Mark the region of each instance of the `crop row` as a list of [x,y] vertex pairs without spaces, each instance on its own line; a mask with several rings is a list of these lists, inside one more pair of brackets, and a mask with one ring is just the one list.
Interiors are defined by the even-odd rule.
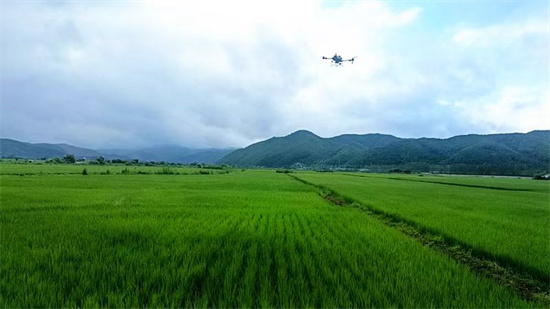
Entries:
[[548,226],[550,218],[550,197],[548,184],[530,179],[493,179],[438,177],[411,177],[396,179],[392,176],[357,177],[339,174],[327,175],[320,173],[300,173],[299,177],[310,182],[330,188],[342,195],[358,201],[375,209],[403,218],[420,226],[467,245],[474,250],[527,272],[541,280],[546,280],[550,274],[550,236]]
[[359,210],[334,206],[321,198],[314,189],[276,172],[247,171],[207,177],[152,175],[148,177],[114,175],[110,177],[66,175],[51,177],[27,177],[1,176],[2,219],[0,306],[5,307],[291,307],[531,307],[507,289],[473,274],[466,268],[368,217]]
[[183,175],[212,174],[224,174],[235,170],[230,168],[206,169],[195,167],[179,167],[167,166],[163,167],[153,166],[136,166],[114,165],[105,166],[97,165],[88,165],[72,164],[74,165],[62,164],[57,165],[51,164],[18,164],[0,163],[0,175],[8,175],[27,176],[34,175],[38,176],[57,175],[63,175],[72,174],[77,175],[87,174],[91,175],[128,174],[151,175],[149,174]]

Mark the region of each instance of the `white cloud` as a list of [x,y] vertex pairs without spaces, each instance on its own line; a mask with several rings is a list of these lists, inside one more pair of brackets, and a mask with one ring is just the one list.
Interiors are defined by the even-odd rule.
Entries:
[[[308,129],[325,136],[347,133],[381,132],[405,136],[439,136],[505,130],[526,130],[549,127],[533,117],[532,126],[512,117],[522,101],[522,116],[531,117],[542,107],[539,99],[549,80],[540,55],[548,55],[547,34],[537,21],[522,21],[476,28],[458,28],[450,37],[424,45],[404,45],[407,37],[425,35],[411,30],[423,16],[421,7],[397,11],[381,1],[349,1],[336,8],[324,8],[316,1],[170,1],[120,2],[67,2],[55,7],[38,2],[3,4],[2,28],[3,78],[2,135],[32,141],[66,142],[97,147],[142,146],[157,143],[171,143],[202,147],[244,146],[253,141],[287,134],[296,129]],[[331,56],[335,51],[345,57],[358,56],[356,62],[340,68],[331,67],[321,56]],[[496,117],[475,117],[474,113],[489,113]],[[529,89],[511,94],[509,89]],[[522,98],[529,93],[534,93],[535,98]],[[512,33],[509,37],[498,36],[503,32]],[[505,112],[494,112],[502,106]]]
[[500,89],[496,92],[475,99],[469,102],[462,102],[454,104],[458,113],[462,113],[465,119],[469,119],[472,122],[484,125],[484,131],[489,133],[508,132],[524,132],[532,130],[536,128],[547,128],[550,124],[550,98],[548,89],[542,89],[534,87],[516,86],[511,86]]
[[454,42],[464,46],[473,47],[481,47],[498,44],[508,44],[513,43],[527,36],[549,36],[548,22],[543,20],[525,20],[527,21],[496,25],[485,27],[472,28],[472,27],[458,29],[452,38]]

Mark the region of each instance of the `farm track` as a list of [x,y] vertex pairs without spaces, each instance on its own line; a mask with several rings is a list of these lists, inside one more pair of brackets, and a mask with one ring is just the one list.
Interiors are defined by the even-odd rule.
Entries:
[[[318,189],[321,197],[333,204],[340,207],[349,207],[358,208],[385,225],[395,229],[407,236],[414,238],[423,245],[443,254],[466,266],[474,272],[493,280],[502,285],[510,288],[527,301],[539,301],[550,305],[550,281],[545,281],[535,278],[529,274],[518,270],[510,266],[503,265],[494,259],[490,258],[490,254],[481,252],[475,252],[468,248],[468,245],[455,240],[448,239],[402,218],[373,208],[346,196],[342,195],[328,187],[310,182],[291,174],[286,174],[295,180]],[[487,187],[476,186],[486,189],[506,190],[505,188]],[[441,182],[434,182],[438,184],[457,185]],[[396,179],[400,181],[409,179]]]

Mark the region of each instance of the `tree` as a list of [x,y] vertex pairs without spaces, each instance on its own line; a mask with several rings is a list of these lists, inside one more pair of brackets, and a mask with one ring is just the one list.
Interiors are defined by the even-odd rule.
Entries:
[[62,162],[60,158],[56,157],[55,157],[47,161],[46,162],[46,163],[61,164]]
[[105,165],[105,161],[104,157],[100,156],[101,157],[96,158],[97,163],[100,165]]
[[76,159],[74,155],[72,154],[68,154],[63,157],[63,161],[66,163],[74,164],[76,161]]

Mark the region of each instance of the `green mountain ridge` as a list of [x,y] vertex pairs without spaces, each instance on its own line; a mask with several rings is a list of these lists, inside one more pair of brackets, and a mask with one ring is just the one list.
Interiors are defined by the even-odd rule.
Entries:
[[283,137],[273,137],[241,149],[193,149],[184,147],[167,145],[132,150],[118,149],[102,149],[96,150],[78,147],[66,144],[27,143],[9,139],[0,139],[0,157],[33,159],[61,157],[71,153],[78,158],[92,159],[102,156],[108,159],[138,159],[142,161],[162,161],[178,163],[214,163],[245,167],[257,167],[280,168],[303,167],[318,169],[361,169],[373,171],[388,171],[394,169],[417,171],[433,171],[474,174],[531,175],[539,173],[548,173],[550,169],[550,130],[533,131],[528,133],[514,133],[481,135],[475,134],[456,136],[444,139],[434,138],[401,138],[384,134],[346,134],[328,138],[324,138],[306,130],[300,130]]
[[18,141],[11,139],[0,139],[0,151],[1,157],[26,158],[33,159],[44,158],[61,157],[67,154],[62,148],[55,145],[32,144]]
[[246,167],[287,168],[301,166],[313,168],[343,168],[368,169],[372,167],[399,168],[409,168],[428,171],[433,169],[440,170],[444,168],[451,171],[454,167],[455,172],[501,174],[528,174],[538,172],[548,172],[550,163],[550,131],[534,131],[527,133],[515,133],[480,135],[475,134],[458,136],[445,139],[431,138],[399,138],[391,135],[375,134],[353,135],[349,134],[328,138],[322,138],[309,131],[301,130],[283,137],[274,137],[235,151],[222,158],[218,163]]

